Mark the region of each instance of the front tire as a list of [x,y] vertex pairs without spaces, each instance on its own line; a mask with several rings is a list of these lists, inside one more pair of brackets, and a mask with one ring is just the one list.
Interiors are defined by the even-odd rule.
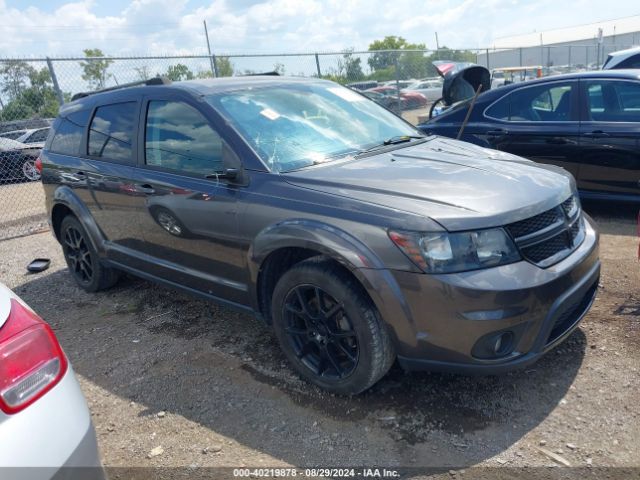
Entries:
[[333,262],[316,258],[297,264],[282,276],[275,287],[272,302],[272,315],[275,332],[281,347],[292,366],[302,377],[328,391],[345,395],[355,395],[369,388],[387,373],[395,358],[391,339],[378,312],[359,284],[348,274]]
[[60,229],[60,237],[64,256],[70,272],[77,284],[87,292],[95,292],[106,289],[112,286],[118,281],[119,275],[118,271],[102,265],[97,253],[93,247],[83,226],[74,216],[69,215],[63,219]]

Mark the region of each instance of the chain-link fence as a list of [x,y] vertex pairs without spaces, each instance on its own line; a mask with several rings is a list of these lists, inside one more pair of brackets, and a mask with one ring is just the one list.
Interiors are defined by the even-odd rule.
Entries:
[[0,239],[10,238],[46,228],[43,193],[35,161],[61,104],[70,100],[75,93],[116,86],[161,75],[173,81],[262,73],[275,71],[281,74],[329,79],[358,90],[377,102],[415,124],[427,118],[430,105],[441,96],[442,82],[432,64],[436,59],[472,62],[494,69],[509,67],[535,67],[526,75],[548,75],[599,68],[608,53],[626,47],[613,45],[585,45],[542,46],[507,49],[469,49],[358,51],[348,50],[336,53],[282,54],[212,56],[82,57],[70,58],[0,59]]

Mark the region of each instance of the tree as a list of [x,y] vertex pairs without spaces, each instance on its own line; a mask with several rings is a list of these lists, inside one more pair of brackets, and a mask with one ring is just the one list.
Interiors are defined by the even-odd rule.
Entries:
[[165,75],[169,80],[174,81],[191,80],[195,78],[193,72],[185,65],[180,63],[175,65],[170,66],[165,74]]
[[22,80],[20,90],[4,107],[0,113],[0,120],[5,121],[38,117],[48,118],[57,116],[59,106],[57,97],[53,88],[49,71],[46,67],[39,70],[29,66],[28,83]]
[[[412,44],[407,42],[403,37],[393,36],[387,36],[382,40],[376,40],[369,45],[369,51],[375,51],[367,61],[373,72],[372,76],[379,80],[388,80],[396,77],[396,64],[398,68],[397,76],[402,79],[411,78],[418,78],[426,76],[428,69],[428,64],[423,51],[410,51],[413,50],[426,50],[426,44]],[[394,50],[392,51],[379,51],[381,50]]]
[[140,80],[143,81],[148,80],[150,77],[149,69],[148,66],[144,65],[142,67],[138,67],[134,68]]
[[342,51],[343,55],[342,59],[338,61],[338,66],[340,75],[344,75],[347,81],[352,82],[362,80],[365,76],[362,70],[361,61],[361,57],[353,57],[353,48]]
[[103,57],[105,56],[100,49],[85,49],[83,51],[88,60],[79,62],[83,71],[82,78],[87,81],[91,89],[101,89],[105,87],[107,80],[110,76],[107,71],[113,60],[103,58],[97,59],[90,59],[93,57]]
[[459,62],[466,62],[477,63],[477,57],[474,52],[467,50],[459,50],[451,49],[445,46],[444,46],[427,57],[427,76],[438,76],[437,72],[435,68],[432,64],[433,61],[440,60],[447,60]]
[[273,69],[273,71],[277,72],[280,75],[285,75],[286,72],[284,64],[280,63],[275,63]]
[[31,74],[36,70],[26,62],[17,60],[8,60],[10,61],[2,62],[0,69],[0,76],[2,79],[2,93],[6,94],[10,100],[18,97],[23,90],[27,87],[27,82]]
[[217,72],[219,77],[228,77],[233,76],[234,72],[234,66],[230,61],[229,57],[216,57],[216,64]]

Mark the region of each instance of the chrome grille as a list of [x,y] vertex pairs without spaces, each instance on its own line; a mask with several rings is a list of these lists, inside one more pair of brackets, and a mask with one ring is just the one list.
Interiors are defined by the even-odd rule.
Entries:
[[584,238],[584,225],[578,200],[575,196],[571,196],[559,205],[542,213],[506,226],[507,231],[511,234],[523,257],[533,263],[544,268],[554,264],[571,254],[580,244]]

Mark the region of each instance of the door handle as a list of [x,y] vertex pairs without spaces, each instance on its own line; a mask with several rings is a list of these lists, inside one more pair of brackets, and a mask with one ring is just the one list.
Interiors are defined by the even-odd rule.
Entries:
[[491,136],[500,136],[508,134],[508,131],[504,129],[494,129],[492,130],[488,130],[486,133],[486,135]]
[[135,184],[135,188],[136,192],[145,194],[150,195],[154,193],[155,193],[155,189],[149,184]]
[[596,130],[591,132],[583,133],[582,136],[590,138],[601,138],[610,137],[610,134],[600,130]]
[[78,171],[74,173],[76,174],[74,175],[79,176],[86,176],[86,173],[83,171]]

